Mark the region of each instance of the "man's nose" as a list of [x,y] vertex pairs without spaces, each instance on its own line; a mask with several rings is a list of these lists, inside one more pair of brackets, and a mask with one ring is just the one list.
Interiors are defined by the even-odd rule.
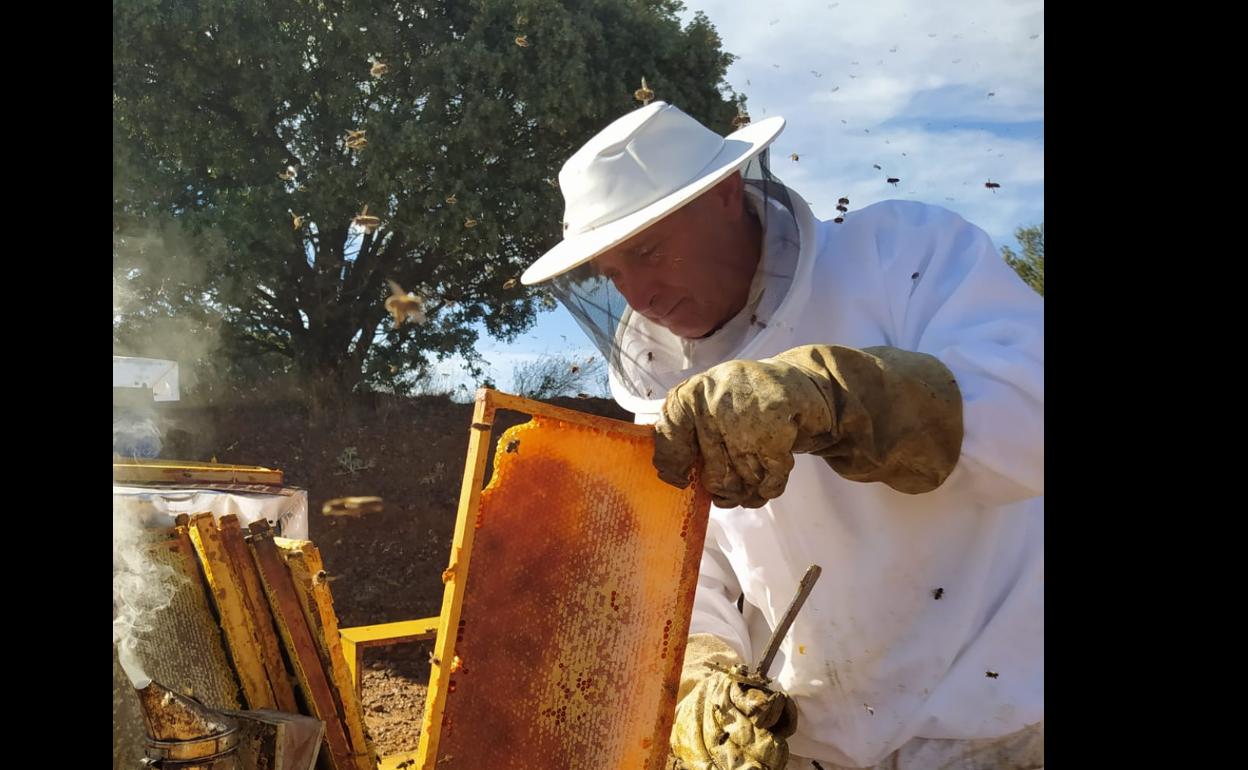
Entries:
[[655,300],[661,292],[662,282],[654,270],[633,270],[623,276],[624,280],[620,282],[622,287],[621,291],[629,305],[636,311],[644,313],[650,310]]

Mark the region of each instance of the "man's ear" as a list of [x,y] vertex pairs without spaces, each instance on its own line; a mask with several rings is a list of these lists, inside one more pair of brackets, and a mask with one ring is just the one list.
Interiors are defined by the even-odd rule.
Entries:
[[740,218],[745,214],[743,178],[738,170],[718,183],[703,195],[708,199],[707,203],[711,204],[729,220],[734,221]]

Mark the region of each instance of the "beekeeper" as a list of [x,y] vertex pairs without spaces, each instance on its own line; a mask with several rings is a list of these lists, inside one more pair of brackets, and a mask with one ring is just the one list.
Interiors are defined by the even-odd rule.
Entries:
[[[566,206],[562,241],[524,272],[524,284],[547,282],[608,359],[611,392],[620,405],[656,427],[655,464],[664,480],[685,487],[696,467],[713,499],[671,742],[674,759],[687,768],[1042,768],[1043,764],[1043,302],[1003,260],[985,232],[948,210],[910,201],[886,201],[848,212],[841,222],[817,220],[804,200],[769,173],[765,150],[785,127],[782,117],[768,118],[721,137],[672,105],[655,101],[614,121],[571,157],[558,175]],[[755,663],[810,564],[822,565],[823,574],[784,642],[765,688],[738,681],[731,666]]]

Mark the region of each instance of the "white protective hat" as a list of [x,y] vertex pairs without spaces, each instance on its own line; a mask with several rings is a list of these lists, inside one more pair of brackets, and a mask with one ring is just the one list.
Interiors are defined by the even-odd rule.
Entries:
[[565,200],[562,241],[534,262],[520,278],[525,285],[538,284],[578,267],[672,213],[722,181],[763,151],[782,131],[786,121],[778,116],[747,125],[723,138],[672,105],[657,100],[612,122],[569,158],[559,173],[559,185]]

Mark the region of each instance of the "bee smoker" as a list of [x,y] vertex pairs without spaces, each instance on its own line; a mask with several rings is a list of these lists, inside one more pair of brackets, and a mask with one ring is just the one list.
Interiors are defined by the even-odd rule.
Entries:
[[241,770],[237,753],[239,739],[239,724],[236,719],[205,706],[192,698],[181,695],[154,681],[150,681],[145,688],[136,689],[147,731],[144,766],[161,770]]

